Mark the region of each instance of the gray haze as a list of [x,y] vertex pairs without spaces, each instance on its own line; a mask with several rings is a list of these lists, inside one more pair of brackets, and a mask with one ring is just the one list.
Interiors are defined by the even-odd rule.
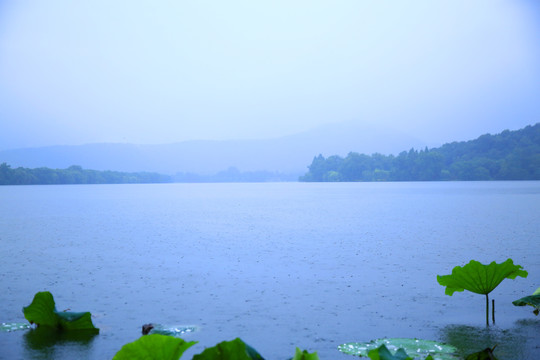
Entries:
[[[339,0],[335,1],[85,1],[48,0],[0,2],[0,150],[51,145],[74,145],[92,143],[164,144],[192,140],[241,140],[278,138],[304,132],[322,125],[346,122],[400,132],[430,146],[437,146],[447,141],[472,139],[484,133],[516,129],[538,122],[540,111],[540,36],[537,4],[533,1],[452,0],[382,1]],[[384,152],[390,140],[384,136],[377,139],[381,148],[369,150]]]
[[[255,140],[202,140],[186,141],[172,144],[150,145],[118,144],[100,144],[52,146],[46,147],[16,149],[0,151],[0,162],[6,162],[12,166],[34,168],[40,167],[63,168],[76,164],[87,169],[129,171],[127,172],[150,171],[173,175],[178,172],[187,172],[201,174],[213,174],[233,166],[244,171],[270,171],[296,175],[304,174],[316,154],[328,156],[335,154],[345,156],[352,148],[359,152],[371,154],[375,149],[386,154],[397,153],[411,147],[420,148],[426,145],[417,140],[401,133],[358,125],[350,122],[323,126],[300,134],[271,139]],[[386,142],[381,143],[380,138],[384,138]]]

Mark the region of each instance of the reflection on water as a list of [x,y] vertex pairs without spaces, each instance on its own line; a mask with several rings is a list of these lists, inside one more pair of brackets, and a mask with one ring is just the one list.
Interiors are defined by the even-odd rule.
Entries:
[[496,346],[494,354],[497,358],[509,360],[514,359],[532,359],[538,352],[540,345],[539,341],[540,335],[540,321],[535,319],[516,321],[515,326],[510,329],[501,329],[495,326],[487,327],[477,327],[462,325],[450,325],[441,329],[441,340],[446,343],[454,346],[458,349],[458,353],[464,357],[469,354],[488,348],[492,348]]
[[72,354],[89,354],[94,338],[97,334],[93,331],[84,331],[84,330],[65,332],[60,332],[45,328],[35,328],[26,332],[24,336],[24,341],[25,359],[57,359],[61,357],[60,355],[66,351]]

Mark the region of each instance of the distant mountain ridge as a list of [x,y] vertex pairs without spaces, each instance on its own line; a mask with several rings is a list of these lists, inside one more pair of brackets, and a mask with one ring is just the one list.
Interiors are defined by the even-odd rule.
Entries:
[[243,171],[271,171],[301,175],[316,154],[346,154],[351,151],[374,153],[396,154],[404,149],[424,147],[425,143],[411,136],[395,131],[378,127],[346,122],[326,125],[303,133],[271,139],[255,140],[235,140],[221,141],[201,140],[159,145],[147,145],[100,143],[70,146],[54,146],[8,150],[0,151],[0,163],[4,162],[13,167],[23,167],[30,168],[45,167],[63,169],[76,164],[86,169],[132,172],[146,171],[172,175],[178,173],[212,174],[233,167]]

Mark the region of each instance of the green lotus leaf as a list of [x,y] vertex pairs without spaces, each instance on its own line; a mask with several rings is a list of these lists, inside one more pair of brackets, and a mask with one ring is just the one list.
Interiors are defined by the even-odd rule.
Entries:
[[90,312],[58,312],[56,309],[54,299],[51,293],[47,291],[36,293],[32,302],[29,306],[23,308],[23,312],[25,317],[31,324],[35,323],[39,327],[48,327],[60,330],[70,331],[75,330],[91,330],[99,333],[99,329],[95,328],[92,322]]
[[454,267],[451,275],[437,276],[437,280],[441,286],[446,286],[445,293],[450,296],[456,291],[460,292],[467,290],[479,294],[487,295],[501,283],[505,278],[514,279],[518,276],[527,277],[528,273],[519,265],[514,265],[512,259],[509,259],[500,264],[493,262],[488,265],[481,264],[479,261],[472,260],[466,265],[462,267],[458,266]]
[[31,328],[31,326],[27,323],[2,323],[0,326],[0,332],[10,332],[20,330],[26,330]]
[[406,352],[400,347],[393,356],[384,344],[379,347],[375,349],[370,350],[368,353],[368,357],[373,360],[413,360],[413,358],[408,356]]
[[295,356],[291,359],[294,360],[319,360],[319,358],[317,352],[312,353],[308,353],[308,351],[306,350],[299,350],[301,349],[297,347],[295,352]]
[[187,342],[182,339],[170,336],[155,334],[151,334],[142,337],[135,341],[124,345],[116,354],[113,358],[113,360],[178,360],[185,351],[198,342],[195,341]]
[[239,338],[237,338],[231,341],[224,341],[213,347],[205,349],[202,353],[193,356],[192,360],[264,360],[262,356],[254,349],[245,343]]
[[82,330],[93,329],[95,328],[92,322],[90,312],[57,312],[56,314],[60,321],[60,328],[63,330]]
[[429,340],[406,338],[384,338],[362,343],[356,342],[346,343],[338,346],[338,350],[344,353],[356,356],[362,356],[367,357],[370,350],[376,349],[383,345],[389,350],[395,352],[401,348],[406,353],[417,358],[432,355],[433,359],[440,360],[455,360],[460,358],[456,354],[458,349],[453,346]]
[[526,306],[528,305],[533,307],[535,311],[533,311],[535,315],[538,315],[540,311],[540,288],[538,288],[532,295],[521,298],[512,302],[515,306]]
[[47,291],[45,292],[40,292],[36,293],[32,302],[29,306],[23,308],[23,312],[26,319],[32,324],[36,324],[40,326],[58,327],[59,323],[59,319],[56,313],[55,303],[52,294]]

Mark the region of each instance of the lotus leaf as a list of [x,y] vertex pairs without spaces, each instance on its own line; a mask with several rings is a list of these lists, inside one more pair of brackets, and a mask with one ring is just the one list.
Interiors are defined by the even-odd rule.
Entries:
[[512,259],[509,259],[500,264],[493,262],[488,265],[481,264],[479,261],[472,260],[466,265],[462,267],[458,266],[454,267],[451,275],[437,276],[439,284],[446,287],[445,294],[450,295],[457,291],[461,292],[467,290],[479,294],[487,295],[501,283],[505,278],[514,279],[518,276],[527,277],[528,273],[519,265],[514,265]]
[[[527,277],[528,273],[519,265],[514,265],[512,259],[508,259],[500,264],[493,262],[488,265],[481,264],[479,261],[472,260],[463,267],[457,266],[453,268],[451,275],[437,276],[437,280],[441,286],[446,286],[445,294],[452,296],[455,291],[461,292],[467,290],[479,294],[485,295],[486,299],[486,325],[489,325],[489,299],[488,294],[493,290],[506,278],[514,279],[518,276]],[[493,312],[493,322],[494,320],[494,310]]]
[[133,342],[124,345],[116,354],[112,360],[178,360],[185,351],[196,343],[195,341],[187,342],[182,339],[164,335],[157,334],[145,335]]
[[384,344],[379,347],[375,349],[370,350],[368,353],[369,358],[373,360],[413,360],[413,358],[408,356],[406,352],[400,347],[393,356]]
[[301,351],[297,346],[294,358],[291,359],[294,360],[319,360],[319,358],[316,352],[310,354],[307,350]]
[[538,288],[532,295],[521,298],[512,302],[515,306],[524,306],[528,305],[534,307],[533,314],[538,315],[540,311],[540,288]]
[[350,355],[367,357],[370,350],[376,349],[383,345],[389,350],[396,351],[401,348],[407,353],[411,354],[415,357],[424,357],[431,354],[435,360],[455,360],[459,358],[455,354],[458,350],[452,346],[429,340],[405,338],[376,339],[366,343],[360,343],[356,342],[343,344],[338,346],[338,350]]
[[59,330],[71,331],[72,330],[91,330],[99,333],[99,329],[95,328],[92,322],[90,312],[58,312],[56,309],[54,299],[51,293],[47,291],[36,293],[32,302],[29,306],[23,308],[24,317],[32,324],[34,323],[38,326],[49,327]]
[[262,356],[254,349],[245,343],[239,338],[237,338],[231,341],[224,341],[213,347],[205,349],[202,353],[193,356],[192,360],[264,360]]

